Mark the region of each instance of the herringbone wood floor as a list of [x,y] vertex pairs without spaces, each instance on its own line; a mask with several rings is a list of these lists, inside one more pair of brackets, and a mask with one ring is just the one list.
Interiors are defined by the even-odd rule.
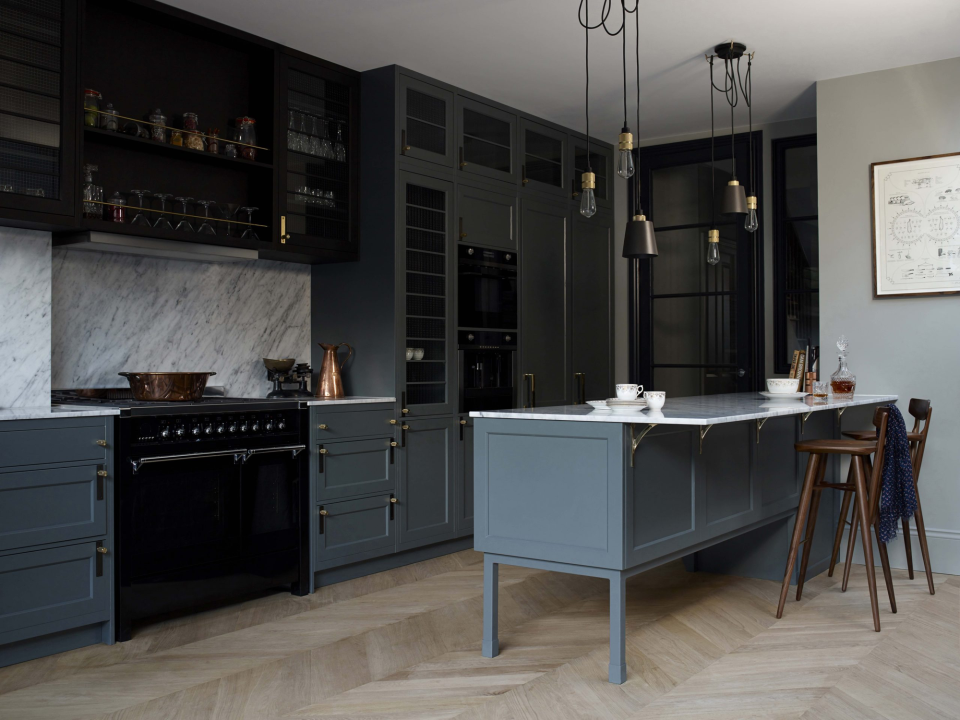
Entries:
[[607,684],[607,588],[593,579],[502,566],[501,571],[501,655],[494,660],[480,657],[482,556],[468,551],[330,587],[302,599],[283,594],[142,628],[129,643],[92,647],[0,669],[0,718],[13,720],[93,718],[117,720],[282,719],[459,720],[541,718],[684,718],[691,719],[796,718],[806,720],[960,718],[960,577],[937,576],[937,595],[929,596],[922,574],[912,581],[895,570],[899,614],[882,607],[882,633],[873,633],[863,567],[855,565],[849,591],[841,595],[837,579],[822,575],[806,584],[803,602],[789,602],[783,620],[774,619],[779,586],[774,582],[687,572],[677,562],[635,577],[628,586],[628,681],[620,686]]

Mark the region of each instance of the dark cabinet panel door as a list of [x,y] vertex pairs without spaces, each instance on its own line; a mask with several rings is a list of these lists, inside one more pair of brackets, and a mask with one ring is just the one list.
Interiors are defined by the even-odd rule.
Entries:
[[313,250],[357,253],[358,239],[359,83],[355,78],[320,65],[281,53],[280,68],[280,117],[285,131],[278,134],[282,146],[276,155],[279,159],[279,180],[280,234],[278,238],[259,238],[272,242],[275,250],[310,254]]
[[[6,3],[0,14],[0,206],[18,219],[45,222],[43,215],[74,216],[76,212],[76,179],[79,175],[76,150],[79,99],[76,74],[77,3],[67,0],[25,0],[12,4]],[[90,122],[98,122],[100,117],[91,113]],[[66,222],[62,217],[51,222]]]
[[[455,373],[453,369],[453,292],[453,184],[413,173],[401,172],[398,211],[398,241],[400,274],[398,281],[402,311],[400,321],[404,324],[398,349],[399,384],[402,403],[406,416],[435,415],[452,412],[456,399]],[[406,358],[407,347],[417,352],[410,359]]]
[[472,535],[474,526],[474,420],[467,415],[461,415],[458,419],[459,425],[458,429],[459,437],[457,468],[458,472],[457,482],[456,521],[456,536]]
[[402,459],[400,468],[397,515],[399,523],[398,536],[398,549],[403,550],[444,540],[454,536],[454,478],[455,474],[454,417],[409,420],[406,424],[410,427],[401,433],[404,437],[399,455]]
[[393,492],[395,488],[395,452],[391,444],[393,437],[384,438],[326,443],[319,446],[317,498],[321,501],[379,492]]
[[516,196],[504,194],[460,184],[457,189],[458,235],[460,242],[469,245],[476,245],[507,250],[517,250],[516,225]]
[[316,541],[316,559],[318,563],[338,558],[344,558],[361,553],[382,550],[385,554],[394,550],[395,541],[393,512],[390,494],[384,494],[364,498],[318,505],[319,520]]
[[455,160],[453,127],[454,101],[453,93],[405,75],[399,75],[399,146],[401,155],[446,166],[453,167]]
[[518,178],[518,164],[516,158],[517,119],[516,115],[468,98],[457,96],[458,166],[463,173],[494,179],[516,182]]
[[[613,149],[590,142],[590,166],[596,177],[595,197],[599,207],[612,207],[614,194],[613,183],[614,172]],[[572,185],[571,198],[579,203],[580,199],[582,174],[587,171],[586,139],[572,136],[570,144],[570,165],[572,176]]]
[[572,400],[572,377],[569,339],[570,295],[568,291],[568,206],[554,205],[523,198],[521,202],[521,320],[520,341],[521,363],[521,397],[523,405],[541,407],[570,404]]
[[598,215],[588,219],[582,217],[577,210],[572,210],[572,263],[572,365],[575,402],[610,398],[613,384],[611,376],[612,340],[612,310],[611,301],[613,256],[612,217],[608,222]]
[[521,118],[520,132],[521,184],[523,190],[544,192],[559,196],[565,196],[569,188],[569,160],[567,156],[567,133],[535,123],[527,118]]

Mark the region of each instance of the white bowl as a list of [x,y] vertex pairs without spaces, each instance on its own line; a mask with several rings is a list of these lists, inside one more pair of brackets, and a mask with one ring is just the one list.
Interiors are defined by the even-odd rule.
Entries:
[[407,361],[409,361],[413,360],[414,356],[414,348],[408,347],[405,350],[405,357]]
[[799,380],[796,378],[766,378],[767,391],[772,394],[795,393],[798,391]]
[[425,348],[413,348],[414,352],[413,359],[419,361],[423,359],[425,352]]

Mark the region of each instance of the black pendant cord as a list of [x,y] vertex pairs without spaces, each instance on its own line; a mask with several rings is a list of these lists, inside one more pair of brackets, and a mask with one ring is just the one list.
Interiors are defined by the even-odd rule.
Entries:
[[637,5],[635,9],[636,55],[636,117],[637,121],[636,128],[638,141],[636,144],[636,168],[634,178],[635,200],[636,215],[643,215],[641,201],[639,143],[640,123],[640,65],[639,42],[639,0],[637,0]]
[[755,182],[754,153],[752,131],[752,63],[753,53],[748,54],[748,66],[745,76],[742,77],[740,73],[739,60],[737,67],[737,76],[740,87],[740,91],[748,110],[749,155],[750,171],[750,195],[755,197]]
[[589,4],[588,0],[581,0],[586,4],[585,13],[585,75],[586,79],[585,104],[586,126],[586,162],[587,172],[592,172],[590,157],[590,133],[589,110],[589,33],[590,29],[589,24]]
[[623,98],[624,120],[623,126],[627,127],[628,114],[627,105],[627,78],[626,55],[626,32],[625,28],[626,14],[625,0],[621,0],[621,5],[623,10],[622,43],[623,84]]
[[708,59],[710,67],[710,81],[711,85],[710,96],[711,141],[710,145],[711,163],[711,225],[715,227],[716,223],[716,214],[715,209],[716,201],[715,178],[715,119],[714,96],[714,88],[716,88],[713,75],[714,69],[714,56],[709,56]]
[[737,84],[736,78],[734,74],[734,66],[732,60],[725,60],[725,69],[730,83],[733,100],[727,99],[730,106],[731,122],[731,177],[733,181],[737,180],[736,168],[735,145],[734,109],[738,103]]

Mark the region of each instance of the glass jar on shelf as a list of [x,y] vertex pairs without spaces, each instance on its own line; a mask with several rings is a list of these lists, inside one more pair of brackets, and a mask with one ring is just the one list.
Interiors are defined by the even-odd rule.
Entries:
[[172,129],[170,137],[170,144],[174,146],[182,147],[184,143],[183,142],[183,134],[181,130],[177,129]]
[[255,120],[246,116],[236,118],[237,134],[237,141],[241,144],[240,149],[242,157],[248,160],[255,160],[256,154],[256,148],[251,146],[256,145]]
[[85,89],[83,102],[84,112],[84,125],[91,127],[98,127],[100,123],[99,113],[100,103],[102,96],[98,91],[91,89]]
[[183,125],[185,133],[184,145],[188,148],[201,151],[205,149],[204,137],[200,132],[200,126],[199,119],[196,113],[189,112],[184,114],[183,121]]
[[115,192],[110,198],[109,215],[110,221],[117,223],[126,223],[126,200],[119,192]]
[[207,135],[207,144],[206,151],[217,155],[219,151],[219,128],[209,128]]
[[847,356],[848,342],[844,335],[841,335],[837,342],[837,346],[839,353],[839,365],[837,370],[831,375],[830,380],[831,389],[834,396],[841,398],[849,398],[853,396],[856,384],[856,377],[849,369],[847,363]]
[[108,131],[117,132],[119,129],[119,120],[118,113],[112,103],[108,103],[100,116],[100,127]]
[[152,140],[163,143],[167,143],[167,129],[166,131],[167,118],[162,112],[160,108],[155,108],[148,117],[149,122],[152,123],[150,130],[150,136]]

